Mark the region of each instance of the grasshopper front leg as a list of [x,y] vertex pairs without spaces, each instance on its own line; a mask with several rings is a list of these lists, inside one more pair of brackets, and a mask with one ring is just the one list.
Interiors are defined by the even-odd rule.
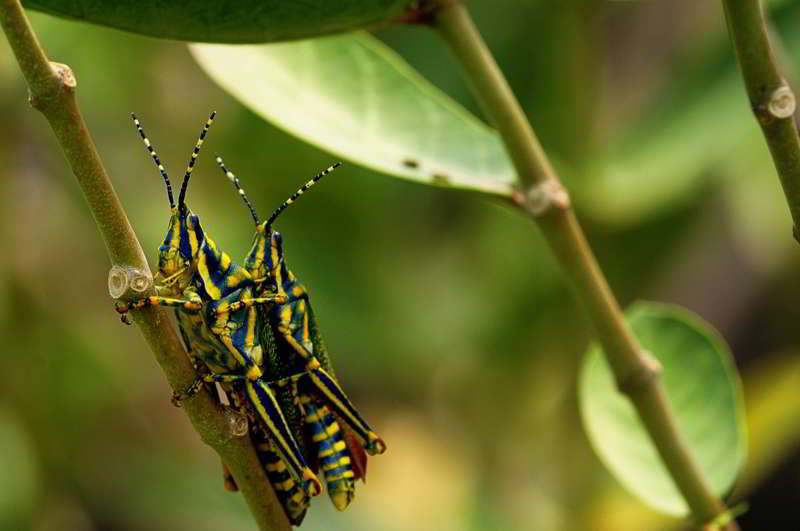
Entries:
[[189,297],[185,298],[180,298],[168,297],[157,295],[140,298],[133,298],[130,302],[124,303],[116,302],[115,309],[121,316],[121,321],[128,325],[132,324],[128,317],[128,312],[132,309],[138,309],[150,306],[155,306],[172,307],[188,313],[199,313],[203,308],[203,301],[195,292],[186,290],[185,294]]
[[273,296],[252,298],[243,299],[224,305],[220,304],[215,306],[211,311],[211,315],[216,317],[222,314],[235,312],[243,308],[249,308],[254,306],[263,304],[272,305],[281,305],[289,301],[287,295],[277,294]]

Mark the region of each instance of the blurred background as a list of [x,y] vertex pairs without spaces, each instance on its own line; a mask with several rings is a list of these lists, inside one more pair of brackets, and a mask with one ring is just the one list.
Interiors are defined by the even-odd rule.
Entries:
[[[346,512],[338,515],[324,495],[315,501],[303,529],[354,530],[685,530],[687,523],[659,515],[622,490],[595,457],[580,426],[575,389],[578,364],[590,340],[587,321],[564,284],[555,263],[531,221],[488,199],[389,179],[349,164],[296,205],[279,221],[289,266],[310,289],[317,316],[344,388],[390,446],[386,455],[369,460],[369,480]],[[747,400],[751,455],[731,499],[749,501],[750,511],[739,519],[744,529],[800,529],[800,355],[800,256],[776,175],[744,93],[718,2],[497,1],[467,3],[572,195],[575,207],[612,287],[624,305],[641,298],[684,304],[712,323],[729,342],[742,375]],[[46,122],[26,104],[26,87],[4,39],[0,39],[0,325],[4,339],[0,370],[0,530],[254,530],[242,497],[224,491],[218,458],[199,440],[182,412],[169,404],[170,390],[136,328],[121,325],[106,288],[109,260],[87,207]],[[189,189],[188,201],[216,242],[236,258],[248,251],[254,229],[246,210],[212,162],[218,152],[240,177],[259,212],[266,213],[334,158],[266,124],[214,85],[192,60],[185,45],[29,13],[50,59],[70,64],[77,76],[82,109],[117,191],[153,265],[169,214],[163,185],[131,123],[129,113],[135,110],[170,173],[179,178],[201,125],[212,108],[219,112]],[[447,49],[425,28],[396,27],[377,32],[434,83],[479,113]],[[775,29],[785,37],[785,71],[795,73],[800,61],[800,4],[768,2]]]

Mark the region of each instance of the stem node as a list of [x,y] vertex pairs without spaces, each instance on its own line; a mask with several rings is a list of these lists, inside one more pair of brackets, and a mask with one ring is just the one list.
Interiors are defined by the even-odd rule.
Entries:
[[641,362],[635,369],[627,374],[624,378],[617,381],[617,387],[620,392],[625,395],[630,396],[634,394],[640,389],[650,386],[654,380],[658,379],[663,371],[663,366],[649,351],[641,350],[640,358]]
[[527,212],[534,217],[542,216],[552,209],[565,210],[570,207],[570,198],[568,192],[559,181],[550,178],[535,184],[527,189],[527,191],[515,191],[512,197],[513,201]]
[[767,105],[767,109],[772,117],[779,119],[783,119],[792,117],[796,109],[796,99],[791,89],[788,85],[784,84],[773,91]]

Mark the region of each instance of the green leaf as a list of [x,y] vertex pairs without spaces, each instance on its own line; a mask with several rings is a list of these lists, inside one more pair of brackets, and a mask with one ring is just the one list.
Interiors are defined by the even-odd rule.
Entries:
[[228,1],[206,0],[27,0],[22,3],[27,7],[50,14],[103,25],[156,37],[199,42],[255,43],[297,39],[375,26],[400,15],[412,0],[307,0],[300,2],[281,0],[246,0]]
[[[745,459],[746,447],[743,402],[739,379],[729,352],[722,338],[706,323],[686,310],[675,307],[650,303],[637,303],[627,313],[627,319],[643,347],[652,353],[664,367],[662,379],[678,425],[695,459],[715,493],[722,497],[730,488]],[[618,392],[611,372],[599,347],[594,345],[585,356],[579,382],[579,399],[584,427],[598,456],[624,486],[648,505],[670,514],[685,515],[690,511],[676,488],[628,399]]]
[[260,46],[194,45],[190,48],[196,59],[214,80],[255,113],[301,139],[353,162],[389,175],[433,185],[453,187],[506,196],[511,193],[515,175],[498,134],[428,82],[393,51],[369,35],[359,33],[306,41]]

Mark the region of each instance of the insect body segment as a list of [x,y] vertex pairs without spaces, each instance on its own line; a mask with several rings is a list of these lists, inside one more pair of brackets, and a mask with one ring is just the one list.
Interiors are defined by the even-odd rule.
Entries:
[[[123,318],[129,309],[152,305],[174,306],[182,333],[193,360],[207,367],[210,373],[203,378],[207,382],[220,382],[227,392],[235,392],[246,397],[247,405],[269,436],[275,450],[286,463],[289,471],[312,496],[320,493],[321,484],[307,464],[266,382],[261,379],[262,350],[258,330],[260,325],[257,311],[253,304],[240,304],[241,301],[252,301],[255,285],[249,272],[232,261],[215,243],[203,229],[197,216],[192,214],[185,202],[188,183],[201,146],[214,117],[212,112],[193,150],[182,184],[177,206],[173,202],[171,187],[168,176],[138,121],[134,118],[136,127],[166,184],[170,203],[171,215],[164,242],[159,249],[158,295],[116,306]],[[261,304],[271,303],[275,298],[267,295],[258,299]]]
[[276,453],[271,450],[268,443],[264,443],[257,448],[262,465],[265,469],[268,477],[275,490],[280,502],[284,508],[290,521],[294,525],[300,524],[309,506],[309,496],[304,490],[300,488],[289,473],[285,464]]
[[315,404],[309,395],[299,395],[300,406],[304,413],[306,423],[310,428],[312,439],[316,447],[319,466],[324,475],[329,496],[338,510],[344,510],[353,499],[355,490],[354,481],[354,474],[339,425],[325,405],[321,404]]

